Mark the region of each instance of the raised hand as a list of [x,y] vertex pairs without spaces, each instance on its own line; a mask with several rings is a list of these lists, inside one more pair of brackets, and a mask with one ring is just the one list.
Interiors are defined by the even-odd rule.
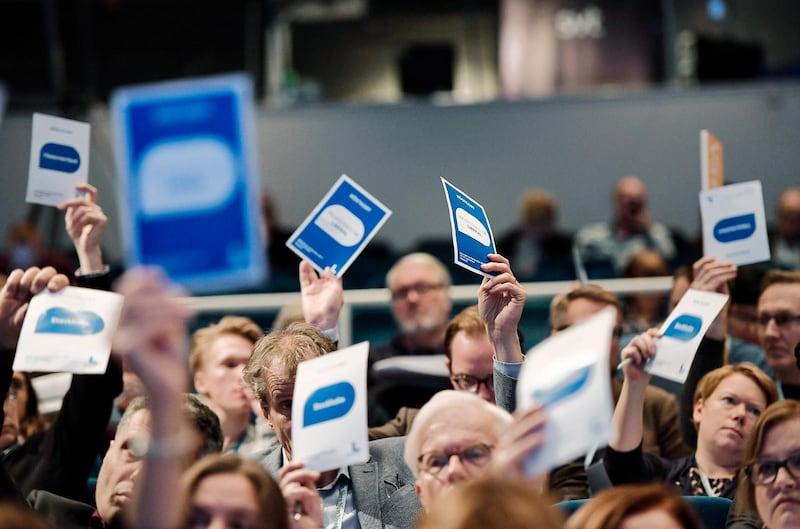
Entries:
[[56,292],[69,285],[69,278],[62,274],[58,274],[54,268],[50,267],[41,268],[31,267],[25,270],[15,269],[10,273],[0,293],[0,338],[3,342],[2,346],[13,348],[26,313],[31,298],[46,288],[52,292]]
[[299,266],[299,277],[301,289],[301,299],[304,317],[306,321],[324,332],[336,328],[340,312],[343,305],[343,287],[341,278],[337,278],[330,268],[326,267],[322,274],[318,275],[314,268],[307,260],[302,260]]
[[322,500],[316,488],[316,482],[320,477],[320,473],[304,467],[302,462],[291,461],[279,470],[279,484],[287,505],[288,514],[292,529],[318,529],[323,527]]
[[100,244],[107,222],[107,218],[101,207],[96,203],[97,193],[96,188],[88,184],[77,184],[76,191],[83,193],[82,197],[66,200],[62,202],[57,206],[59,210],[65,211],[65,224],[67,232],[73,242],[79,259],[80,269],[83,273],[91,273],[103,271],[104,266]]
[[488,335],[494,346],[498,360],[510,362],[519,362],[523,360],[521,345],[518,338],[517,330],[527,297],[526,291],[515,278],[511,270],[509,260],[498,254],[489,254],[489,262],[482,265],[482,270],[496,275],[484,278],[478,292],[478,303],[480,315],[486,324]]

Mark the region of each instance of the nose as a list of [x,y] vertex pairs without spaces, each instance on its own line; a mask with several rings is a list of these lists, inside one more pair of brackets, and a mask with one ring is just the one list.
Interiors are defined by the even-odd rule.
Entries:
[[784,488],[793,488],[797,486],[797,480],[791,475],[786,467],[782,466],[777,472],[774,484],[775,487]]
[[446,469],[446,479],[448,483],[451,483],[462,480],[468,476],[468,472],[460,458],[457,454],[451,455]]
[[780,330],[774,318],[770,318],[766,325],[764,329],[764,334],[767,336],[780,336]]
[[493,404],[495,403],[495,396],[494,391],[489,388],[487,384],[480,384],[478,391],[478,395],[484,400]]
[[747,407],[745,403],[740,403],[733,407],[731,411],[732,415],[733,415],[734,419],[743,424],[745,418],[747,414]]

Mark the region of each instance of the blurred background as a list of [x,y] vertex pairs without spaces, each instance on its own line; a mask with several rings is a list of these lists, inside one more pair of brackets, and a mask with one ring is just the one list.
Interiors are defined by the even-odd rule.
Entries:
[[795,0],[496,0],[1,0],[0,5],[0,80],[4,84],[5,110],[0,128],[0,229],[4,234],[15,221],[26,218],[38,226],[47,245],[68,248],[61,217],[55,210],[24,204],[32,111],[92,122],[92,149],[88,181],[100,189],[100,201],[110,216],[106,253],[117,264],[122,255],[107,102],[116,87],[238,71],[250,73],[256,90],[260,182],[270,201],[268,215],[273,226],[287,232],[300,223],[340,174],[347,173],[395,211],[374,244],[376,260],[363,265],[378,271],[397,254],[448,242],[450,228],[438,176],[445,177],[484,204],[496,235],[516,225],[519,196],[532,187],[548,189],[559,199],[559,225],[566,231],[610,218],[612,185],[621,175],[637,174],[649,185],[653,217],[690,238],[699,234],[699,131],[709,128],[725,145],[726,178],[731,182],[761,179],[770,223],[779,192],[800,182],[800,3]]

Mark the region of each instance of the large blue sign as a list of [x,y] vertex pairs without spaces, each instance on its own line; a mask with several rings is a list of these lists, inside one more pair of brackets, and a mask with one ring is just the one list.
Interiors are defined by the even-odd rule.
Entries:
[[142,264],[161,266],[170,278],[196,293],[228,290],[252,286],[266,278],[264,243],[260,235],[252,99],[252,83],[246,75],[223,76],[123,88],[114,92],[111,101],[117,161],[121,182],[119,187],[127,266]]

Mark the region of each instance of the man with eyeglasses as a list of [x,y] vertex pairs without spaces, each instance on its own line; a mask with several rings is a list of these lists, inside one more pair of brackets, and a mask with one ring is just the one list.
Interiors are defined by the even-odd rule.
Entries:
[[[542,408],[533,408],[515,418],[506,411],[482,399],[473,393],[462,391],[445,390],[437,394],[421,408],[406,440],[404,451],[404,460],[415,476],[414,487],[423,509],[428,510],[444,492],[467,480],[493,473],[507,478],[523,477],[522,468],[524,459],[542,446],[545,420]],[[541,481],[533,480],[532,486],[541,486]]]
[[800,340],[800,271],[790,271],[771,270],[766,275],[762,283],[762,288],[758,304],[758,334],[769,364],[775,373],[784,396],[800,400],[800,368],[798,368],[798,344]]
[[[399,331],[388,343],[372,348],[369,355],[370,372],[368,382],[372,403],[370,413],[370,426],[382,424],[397,414],[401,407],[419,407],[438,391],[450,387],[445,373],[430,372],[427,361],[434,355],[444,358],[444,338],[453,304],[449,294],[451,279],[446,266],[430,254],[417,252],[404,256],[393,265],[386,275],[386,285],[391,294],[391,310]],[[406,379],[399,379],[394,375],[384,377],[377,362],[398,356],[419,358],[419,368]]]

